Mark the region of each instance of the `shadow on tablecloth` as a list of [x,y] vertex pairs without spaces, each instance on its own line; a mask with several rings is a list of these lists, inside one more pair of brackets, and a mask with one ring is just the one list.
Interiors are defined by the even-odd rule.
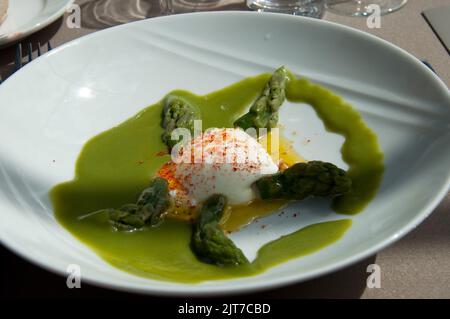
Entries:
[[91,0],[80,3],[81,13],[81,23],[83,28],[93,29],[97,30],[134,21],[170,14],[201,11],[236,10],[248,10],[244,1],[219,1],[215,4],[207,7],[198,5],[191,8],[187,6],[177,6],[176,1],[165,1],[175,3],[174,5],[161,5],[164,1],[119,0]]

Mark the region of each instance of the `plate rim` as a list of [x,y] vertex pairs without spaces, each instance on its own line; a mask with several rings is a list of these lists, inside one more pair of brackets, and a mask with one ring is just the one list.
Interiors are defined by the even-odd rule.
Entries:
[[[270,279],[260,282],[234,286],[201,286],[201,284],[187,284],[178,282],[164,281],[165,286],[155,286],[151,284],[144,286],[140,284],[132,285],[133,284],[124,285],[84,275],[82,281],[90,284],[116,290],[135,293],[165,296],[219,296],[235,294],[249,293],[276,288],[305,281],[334,272],[358,262],[374,254],[397,241],[414,229],[431,214],[446,195],[450,187],[450,169],[445,181],[434,197],[430,199],[420,213],[408,222],[402,228],[392,232],[392,234],[371,247],[339,261],[320,267],[308,272],[288,274],[280,278]],[[258,14],[262,16],[276,16],[282,19],[302,21],[314,24],[327,24],[333,27],[368,38],[397,51],[430,75],[437,86],[444,92],[449,93],[447,86],[439,77],[418,59],[403,49],[385,40],[364,31],[329,21],[275,13],[259,13],[243,11],[215,11],[211,12],[198,12],[156,17],[128,23],[101,30],[78,38],[64,44],[43,55],[34,61],[45,58],[49,54],[54,54],[78,42],[97,37],[117,29],[130,27],[129,25],[150,23],[154,20],[167,19],[176,19],[180,16],[193,15],[250,15]],[[17,245],[4,239],[4,235],[0,233],[0,242],[11,251],[28,261],[58,275],[67,276],[65,272],[44,258],[31,254]],[[216,283],[233,281],[234,279],[210,281]],[[5,82],[9,81],[14,78],[15,74],[8,78]],[[28,67],[26,66],[17,72],[22,72]],[[79,240],[71,234],[75,239]]]
[[34,33],[38,32],[52,23],[62,16],[63,16],[68,7],[72,5],[76,0],[65,0],[66,3],[58,10],[56,11],[50,16],[46,19],[29,26],[21,30],[20,29],[13,32],[8,32],[10,33],[0,35],[0,48],[3,48],[13,44],[18,41],[23,39]]

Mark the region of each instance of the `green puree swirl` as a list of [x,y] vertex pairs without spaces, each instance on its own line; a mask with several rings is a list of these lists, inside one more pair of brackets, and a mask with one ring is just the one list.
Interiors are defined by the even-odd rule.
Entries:
[[[329,245],[342,237],[352,222],[347,219],[311,225],[267,244],[260,249],[256,258],[250,265],[222,268],[197,261],[190,248],[191,226],[185,222],[169,220],[159,227],[130,233],[116,232],[109,227],[106,216],[101,214],[83,218],[79,218],[104,207],[118,207],[127,202],[133,202],[162,164],[169,160],[169,156],[159,154],[166,149],[160,138],[162,131],[160,124],[162,101],[146,108],[130,119],[94,137],[85,144],[77,160],[74,180],[55,186],[50,193],[56,218],[67,229],[106,261],[118,268],[136,275],[154,279],[190,283],[255,275],[287,260],[309,254]],[[296,80],[292,78],[287,89],[288,100],[311,103],[330,131],[344,135],[346,139],[342,152],[355,186],[353,193],[336,201],[333,205],[338,212],[354,213],[362,209],[376,193],[382,174],[382,155],[377,144],[376,137],[364,123],[358,113],[336,96],[324,89],[305,80]],[[177,97],[198,105],[203,115],[203,127],[232,127],[233,122],[243,114],[264,85],[270,74],[264,74],[246,79],[221,90],[202,96],[183,91],[173,91],[164,98]]]
[[340,97],[320,86],[312,83],[305,79],[296,79],[290,74],[290,80],[286,91],[288,100],[295,102],[303,102],[311,105],[322,120],[327,130],[341,135],[345,137],[345,141],[342,147],[341,152],[344,160],[349,166],[348,174],[352,181],[353,187],[350,193],[336,198],[333,202],[332,206],[335,211],[342,214],[356,214],[365,208],[365,207],[375,195],[380,185],[382,177],[384,171],[383,154],[379,147],[377,137],[373,131],[366,125],[361,115]]

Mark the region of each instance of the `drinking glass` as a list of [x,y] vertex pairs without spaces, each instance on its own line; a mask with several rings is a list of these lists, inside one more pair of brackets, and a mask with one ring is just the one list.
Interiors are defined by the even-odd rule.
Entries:
[[171,0],[167,2],[169,2],[171,7],[172,13],[181,13],[201,11],[207,11],[214,10],[220,7],[226,1],[220,0]]
[[287,13],[288,14],[299,15],[317,18],[321,18],[323,16],[324,8],[324,0],[247,0],[247,5],[250,9],[258,11],[269,12]]
[[348,16],[366,16],[370,15],[374,12],[371,5],[375,5],[379,6],[381,15],[386,14],[396,11],[405,5],[408,0],[327,0],[325,5],[328,10],[335,13]]

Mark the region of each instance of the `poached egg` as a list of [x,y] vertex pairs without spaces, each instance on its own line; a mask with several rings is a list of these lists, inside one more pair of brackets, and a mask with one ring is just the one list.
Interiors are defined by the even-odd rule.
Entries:
[[262,145],[254,138],[239,128],[212,128],[172,149],[171,160],[158,171],[157,175],[168,180],[171,195],[175,198],[175,209],[186,208],[194,208],[213,194],[222,194],[227,196],[229,205],[247,204],[257,197],[252,184],[264,175],[278,173],[278,166]]

